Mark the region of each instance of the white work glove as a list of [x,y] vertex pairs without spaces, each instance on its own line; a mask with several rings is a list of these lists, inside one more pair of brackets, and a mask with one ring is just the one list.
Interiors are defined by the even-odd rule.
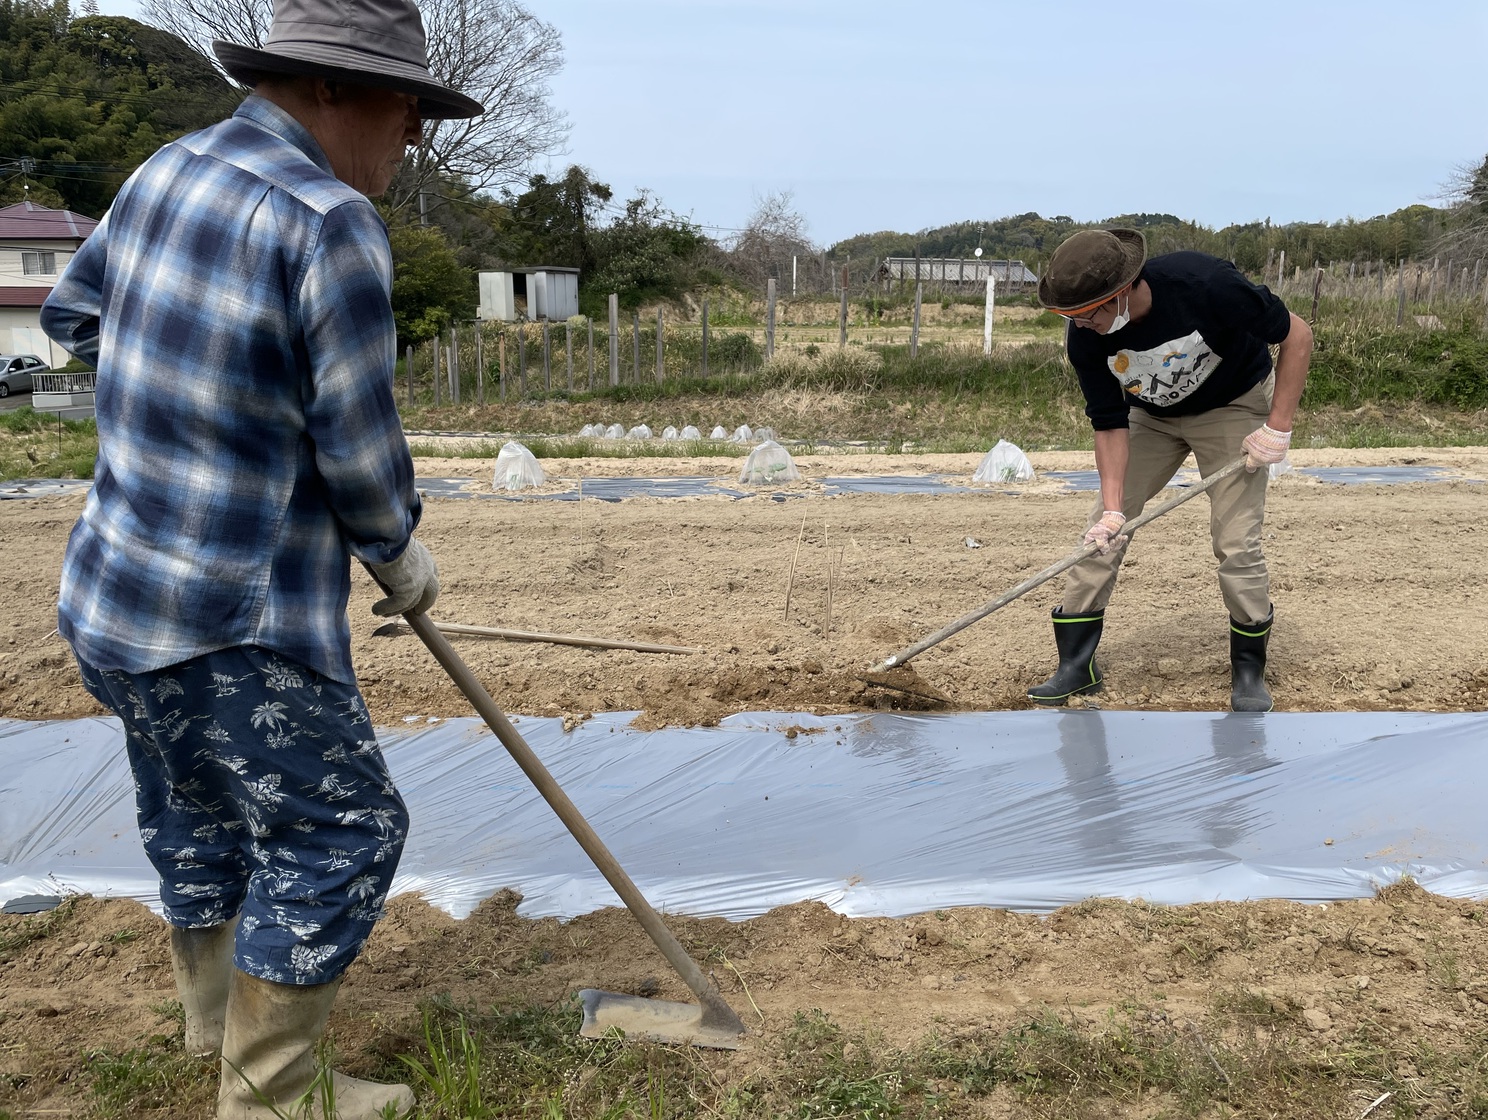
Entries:
[[1128,538],[1119,534],[1127,519],[1120,511],[1107,510],[1103,512],[1099,521],[1088,529],[1081,542],[1086,545],[1096,544],[1100,554],[1105,555],[1127,543]]
[[1263,425],[1244,439],[1242,446],[1247,457],[1246,464],[1246,471],[1252,473],[1262,466],[1278,463],[1285,459],[1291,441],[1292,431],[1278,432],[1267,425]]
[[430,609],[436,600],[440,590],[437,568],[430,552],[417,538],[411,538],[403,553],[395,560],[382,564],[368,564],[375,577],[387,592],[387,596],[374,604],[372,610],[374,614],[385,617],[402,614],[406,612],[423,613]]

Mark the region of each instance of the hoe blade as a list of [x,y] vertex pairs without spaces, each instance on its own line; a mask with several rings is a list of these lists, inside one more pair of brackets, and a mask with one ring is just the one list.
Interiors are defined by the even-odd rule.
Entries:
[[745,1030],[734,1014],[718,1015],[699,1005],[646,998],[594,989],[583,989],[578,992],[585,1015],[579,1034],[587,1038],[605,1038],[618,1029],[626,1038],[731,1050],[740,1048]]
[[893,690],[928,702],[949,705],[953,704],[950,697],[924,680],[908,665],[885,670],[866,671],[856,674],[857,679],[871,686]]

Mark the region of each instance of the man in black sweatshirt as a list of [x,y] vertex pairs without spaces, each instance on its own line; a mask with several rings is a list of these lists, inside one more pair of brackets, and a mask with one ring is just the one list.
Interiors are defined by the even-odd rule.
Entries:
[[[1034,702],[1061,705],[1072,695],[1100,690],[1102,678],[1094,656],[1128,539],[1120,530],[1164,487],[1191,451],[1205,477],[1244,453],[1247,470],[1223,479],[1210,490],[1211,536],[1221,592],[1229,612],[1233,710],[1270,711],[1273,702],[1264,679],[1267,644],[1274,616],[1261,538],[1269,466],[1285,458],[1312,351],[1312,330],[1265,287],[1252,284],[1232,263],[1198,252],[1177,252],[1148,259],[1142,233],[1118,228],[1078,231],[1057,248],[1039,283],[1039,303],[1068,319],[1067,352],[1080,381],[1093,431],[1101,491],[1084,538],[1101,551],[1070,569],[1061,607],[1052,612],[1059,665],[1051,678],[1027,691]],[[1268,346],[1279,346],[1274,371]]]

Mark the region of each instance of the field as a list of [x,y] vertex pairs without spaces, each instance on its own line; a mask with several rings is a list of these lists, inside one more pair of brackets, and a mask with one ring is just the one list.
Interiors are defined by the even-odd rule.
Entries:
[[[668,920],[750,1024],[752,1041],[736,1056],[576,1041],[571,992],[587,985],[681,997],[684,992],[626,913],[605,911],[566,923],[522,919],[503,895],[459,923],[413,899],[399,900],[350,975],[333,1025],[334,1043],[352,1072],[408,1077],[400,1053],[424,1063],[421,1116],[1298,1117],[1488,1117],[1488,945],[1483,904],[1448,901],[1403,883],[1370,900],[1311,907],[1272,901],[1168,908],[1095,900],[1040,918],[984,909],[944,911],[901,920],[843,918],[805,901],[745,923],[675,917]],[[849,711],[927,702],[864,686],[856,674],[885,655],[990,599],[1072,548],[1091,498],[1041,480],[1006,493],[823,496],[821,477],[933,473],[968,481],[977,454],[804,454],[797,500],[631,499],[619,503],[430,499],[421,532],[440,564],[444,590],[434,616],[445,621],[696,646],[701,654],[673,656],[457,638],[457,648],[508,711],[581,720],[594,711],[636,711],[640,726],[709,723],[737,710]],[[1464,481],[1342,488],[1291,474],[1274,483],[1266,533],[1278,616],[1270,671],[1279,710],[1481,710],[1488,705],[1488,609],[1482,600],[1483,504],[1488,448],[1298,450],[1297,466],[1437,465]],[[181,1055],[163,925],[134,903],[80,900],[46,916],[0,918],[0,1116],[201,1116],[210,1074]],[[1227,701],[1226,626],[1207,547],[1207,507],[1202,497],[1152,525],[1136,543],[1108,618],[1103,708],[1222,709]],[[14,570],[0,683],[0,717],[38,719],[94,714],[54,628],[58,567],[80,496],[0,503],[6,555],[30,558]],[[1023,689],[1053,667],[1048,612],[1059,596],[1057,580],[919,658],[918,674],[960,710],[1021,708]],[[376,723],[411,715],[468,715],[468,707],[412,636],[374,636],[370,584],[357,583],[351,607],[355,661]],[[701,476],[732,483],[738,459],[715,457],[544,459],[549,478]],[[489,489],[490,459],[420,457],[417,473]],[[1039,469],[1088,469],[1088,452],[1034,452]]]

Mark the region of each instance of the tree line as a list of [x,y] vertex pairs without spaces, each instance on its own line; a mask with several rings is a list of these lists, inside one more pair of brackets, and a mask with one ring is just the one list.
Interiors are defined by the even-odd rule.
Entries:
[[[977,247],[988,257],[1021,259],[1036,270],[1062,239],[1088,225],[1125,224],[1145,229],[1153,253],[1191,247],[1212,252],[1258,274],[1279,251],[1295,262],[1422,258],[1441,246],[1455,247],[1461,258],[1488,250],[1488,163],[1459,171],[1443,207],[1416,205],[1366,220],[1275,225],[1268,220],[1211,229],[1169,214],[1126,214],[1095,224],[1030,213],[918,231],[865,233],[827,247],[815,245],[788,192],[760,197],[744,228],[721,242],[644,190],[623,201],[586,167],[576,164],[555,175],[530,173],[533,163],[561,149],[568,123],[551,104],[548,83],[563,65],[560,33],[514,0],[422,0],[433,74],[491,107],[476,121],[428,122],[422,144],[409,155],[379,208],[388,224],[395,262],[394,307],[401,344],[422,342],[455,320],[475,317],[478,271],[544,264],[579,268],[581,311],[600,317],[609,292],[618,293],[623,306],[681,298],[700,285],[728,284],[760,292],[769,278],[789,283],[799,265],[803,292],[836,290],[843,267],[856,288],[886,256],[971,257]],[[95,0],[76,16],[66,0],[0,0],[0,206],[24,199],[100,217],[129,173],[164,143],[228,116],[247,93],[225,78],[207,52],[214,37],[261,46],[270,24],[272,0],[144,0],[148,22],[97,15]]]
[[1450,204],[1438,208],[1418,203],[1377,217],[1332,222],[1274,224],[1268,220],[1233,224],[1217,230],[1168,214],[1121,214],[1096,222],[1079,222],[1068,216],[1044,217],[1034,212],[987,221],[965,221],[912,233],[886,232],[858,235],[835,244],[827,251],[830,258],[850,265],[855,272],[884,257],[972,257],[978,246],[992,259],[1020,259],[1036,271],[1062,240],[1078,229],[1116,225],[1142,229],[1153,254],[1192,248],[1234,261],[1244,271],[1260,274],[1279,253],[1307,268],[1311,263],[1417,260],[1456,249],[1461,260],[1488,249],[1481,232],[1488,223],[1488,163],[1476,173],[1480,200],[1474,203],[1465,192],[1454,191]]

